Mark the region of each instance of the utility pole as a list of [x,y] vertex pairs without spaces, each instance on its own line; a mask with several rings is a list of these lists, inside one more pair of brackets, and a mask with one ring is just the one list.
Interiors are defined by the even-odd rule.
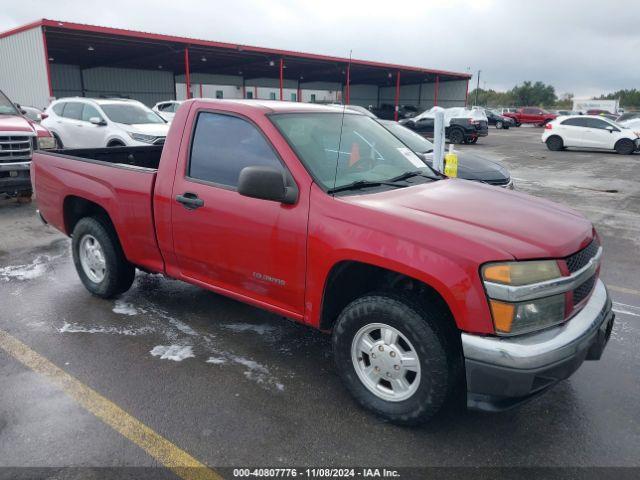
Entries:
[[476,100],[475,105],[478,105],[478,90],[480,90],[480,72],[482,72],[482,70],[478,70],[478,84],[476,87]]
[[478,70],[477,79],[477,85],[475,99],[475,106],[479,105],[478,104],[478,93],[479,89],[480,79],[481,70]]

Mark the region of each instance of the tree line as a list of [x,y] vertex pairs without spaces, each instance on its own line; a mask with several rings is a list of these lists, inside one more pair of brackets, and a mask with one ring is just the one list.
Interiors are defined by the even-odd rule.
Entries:
[[[526,81],[507,91],[498,91],[491,89],[475,89],[469,92],[469,103],[476,104],[476,92],[477,94],[477,105],[490,107],[527,106],[549,107],[569,109],[573,107],[573,93],[565,93],[559,96],[555,93],[555,88],[540,81],[533,82]],[[620,99],[620,107],[640,109],[640,89],[624,89],[612,93],[599,95],[593,99]]]

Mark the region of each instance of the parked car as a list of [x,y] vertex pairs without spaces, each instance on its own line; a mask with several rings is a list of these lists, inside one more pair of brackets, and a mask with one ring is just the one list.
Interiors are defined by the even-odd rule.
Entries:
[[499,109],[499,113],[502,115],[504,115],[506,113],[515,113],[519,110],[515,107],[507,107]]
[[20,197],[30,197],[32,188],[29,173],[32,157],[34,150],[55,148],[55,142],[49,131],[23,115],[16,105],[0,90],[0,194],[16,195]]
[[515,126],[515,122],[512,118],[504,116],[493,110],[485,109],[484,112],[487,117],[489,125],[494,125],[498,129],[508,129],[513,126]]
[[137,268],[176,278],[252,304],[331,333],[336,370],[358,403],[388,420],[402,424],[422,423],[464,394],[471,409],[501,410],[538,395],[574,372],[584,360],[600,359],[615,321],[610,298],[599,276],[602,247],[591,222],[575,211],[534,196],[437,175],[389,131],[365,115],[338,112],[332,107],[292,102],[187,100],[176,114],[164,146],[95,149],[35,154],[33,175],[42,219],[72,238],[72,255],[81,282],[95,296],[109,298],[131,288]]
[[156,103],[152,109],[155,112],[165,120],[170,123],[172,121],[176,111],[183,102],[175,100],[167,101]]
[[628,113],[624,113],[616,118],[616,122],[621,123],[626,121],[640,118],[640,112],[626,112]]
[[21,113],[34,122],[39,123],[47,116],[43,111],[35,107],[26,106],[22,105],[16,105],[21,112]]
[[523,107],[525,108],[520,108],[515,112],[506,112],[502,115],[512,118],[515,122],[515,126],[518,127],[523,124],[534,124],[538,126],[543,126],[548,122],[556,118],[557,115],[548,112],[540,108],[534,107]]
[[364,107],[357,105],[348,104],[346,105],[334,103],[326,104],[329,106],[334,107],[340,110],[341,109],[345,108],[350,111],[360,113],[364,115],[368,116],[372,118],[378,118],[372,111]]
[[49,116],[40,123],[50,130],[61,148],[87,148],[129,146],[160,145],[164,143],[169,127],[164,119],[140,102],[126,99],[95,99],[79,97],[55,100],[44,112]]
[[[498,163],[489,160],[469,152],[458,152],[458,178],[485,183],[510,189],[514,188],[513,182],[507,169]],[[429,166],[433,166],[433,144],[427,139],[397,122],[389,120],[379,120],[380,125],[381,124],[415,153],[423,159]]]
[[640,148],[640,131],[627,128],[613,121],[601,116],[585,115],[561,117],[546,124],[542,139],[550,150],[556,151],[568,148],[583,148],[613,150],[621,154],[630,154]]
[[[486,115],[481,110],[472,110],[460,107],[445,109],[445,132],[446,138],[453,144],[468,143],[472,144],[477,142],[478,138],[488,135],[488,121]],[[441,107],[435,107],[430,110],[422,113],[414,118],[401,120],[400,123],[424,136],[433,135],[435,123],[435,109]]]
[[627,120],[623,122],[615,122],[617,123],[625,128],[630,129],[637,132],[640,131],[640,117],[636,118]]
[[[371,110],[378,118],[391,120],[395,119],[395,106],[390,104],[383,104],[378,107],[373,107]],[[417,107],[410,105],[400,105],[398,109],[398,119],[412,118],[418,114],[419,110]]]

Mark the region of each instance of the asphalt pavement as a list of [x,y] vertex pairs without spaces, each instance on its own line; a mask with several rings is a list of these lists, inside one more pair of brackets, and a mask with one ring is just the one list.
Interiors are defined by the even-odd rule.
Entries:
[[[0,349],[0,467],[122,467],[163,465],[149,441],[116,429],[124,413],[168,442],[172,448],[216,469],[223,467],[300,466],[513,466],[640,466],[640,155],[624,156],[609,153],[548,151],[540,141],[541,128],[525,128],[497,131],[492,128],[489,136],[472,145],[459,147],[502,162],[512,173],[518,189],[571,206],[589,216],[601,235],[605,250],[602,277],[610,287],[618,320],[601,362],[586,362],[576,374],[543,396],[516,409],[495,415],[452,409],[423,428],[405,428],[388,424],[358,408],[341,384],[333,366],[329,338],[309,328],[199,288],[151,274],[139,273],[131,290],[114,301],[92,297],[79,282],[70,257],[70,240],[35,219],[35,204],[20,205],[11,200],[0,201],[0,329],[19,342],[20,358]],[[97,401],[111,405],[102,416],[93,410],[94,400],[74,395],[66,374],[95,393]],[[33,366],[43,365],[44,358],[63,373],[50,374]]]

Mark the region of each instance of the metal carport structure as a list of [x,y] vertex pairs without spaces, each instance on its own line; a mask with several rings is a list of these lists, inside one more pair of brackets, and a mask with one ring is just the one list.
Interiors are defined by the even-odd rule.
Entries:
[[[312,88],[341,91],[339,101],[364,105],[393,104],[396,108],[403,103],[428,108],[434,105],[453,106],[466,105],[470,74],[417,67],[235,44],[106,27],[43,19],[0,34],[0,87],[17,102],[44,107],[53,97],[72,96],[127,96],[150,104],[178,96],[176,84],[185,83],[187,99],[194,95],[191,86],[194,76],[211,83],[235,85],[241,98],[247,98],[247,90],[266,83],[279,91],[278,99],[284,100],[284,89],[296,89],[296,101],[301,101],[301,90]],[[4,68],[18,62],[20,68]]]

